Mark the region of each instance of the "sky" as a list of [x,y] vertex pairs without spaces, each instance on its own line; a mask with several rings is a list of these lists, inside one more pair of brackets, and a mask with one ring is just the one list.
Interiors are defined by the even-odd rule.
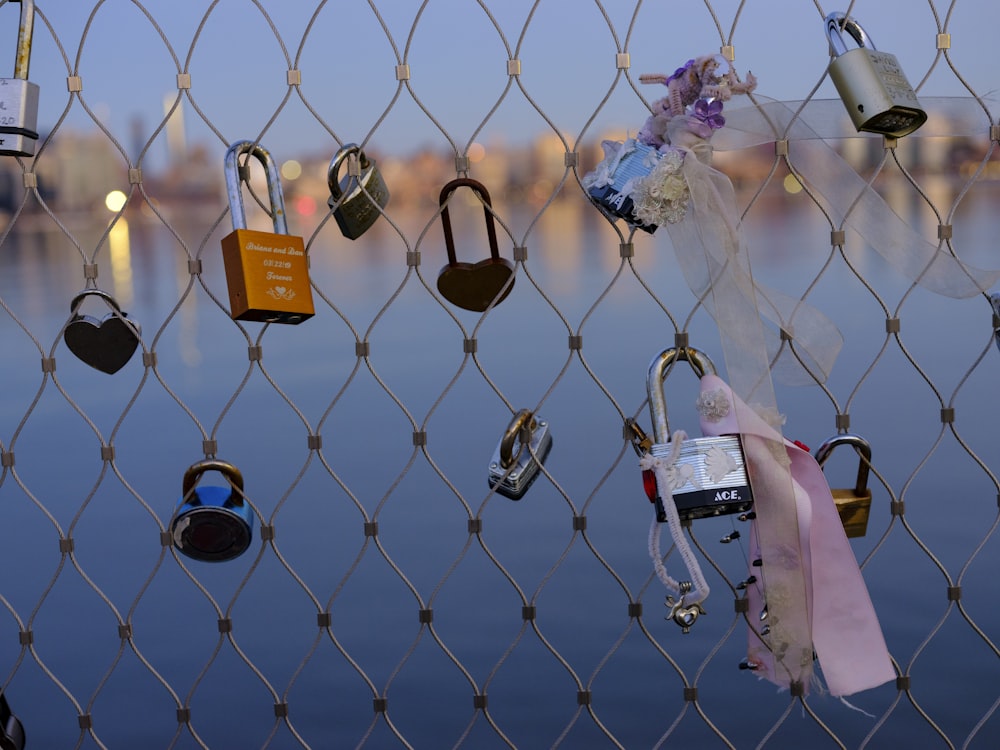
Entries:
[[[29,78],[42,88],[38,127],[45,132],[54,126],[93,129],[98,119],[135,162],[142,144],[163,122],[165,102],[177,99],[176,73],[187,70],[191,76],[190,100],[183,102],[186,140],[222,150],[234,140],[259,137],[278,158],[335,151],[339,142],[368,142],[380,152],[406,154],[427,146],[463,148],[473,141],[514,143],[557,130],[572,144],[582,137],[599,137],[602,128],[641,125],[646,113],[632,86],[616,71],[616,52],[627,48],[634,85],[648,101],[663,95],[662,87],[639,85],[639,73],[669,72],[695,55],[717,52],[722,42],[734,44],[738,74],[752,71],[759,80],[758,93],[775,99],[798,100],[807,97],[822,80],[830,57],[822,17],[845,6],[827,6],[808,0],[686,0],[351,0],[184,0],[38,0]],[[932,96],[968,94],[944,57],[936,59],[936,34],[944,27],[952,34],[951,63],[980,95],[991,95],[1000,81],[1000,68],[991,60],[1000,7],[994,0],[956,0],[950,4],[920,0],[857,0],[850,9],[879,49],[896,54],[913,85]],[[0,44],[8,45],[12,72],[19,3],[0,4]],[[161,132],[144,158],[147,166],[166,156],[166,136]],[[84,86],[78,99],[67,93],[66,76],[79,74]],[[396,80],[396,65],[409,63],[409,90]],[[301,70],[301,86],[290,90],[286,77],[289,66]],[[520,84],[507,74],[508,58],[521,60]],[[814,95],[830,99],[836,94],[828,79]]]

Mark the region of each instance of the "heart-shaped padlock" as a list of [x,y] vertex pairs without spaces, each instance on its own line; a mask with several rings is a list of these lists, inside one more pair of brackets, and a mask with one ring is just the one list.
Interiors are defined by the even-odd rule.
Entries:
[[[493,304],[499,304],[512,291],[514,266],[509,261],[500,257],[490,196],[484,185],[470,178],[458,178],[448,183],[442,190],[440,195],[441,217],[449,263],[441,269],[437,282],[438,291],[451,303],[464,309],[476,312],[483,312]],[[458,187],[470,187],[483,202],[490,253],[490,257],[474,264],[457,261],[447,201]]]
[[[63,337],[68,349],[84,363],[107,374],[113,374],[122,368],[130,359],[138,346],[141,329],[137,323],[129,319],[111,295],[99,289],[89,288],[80,292],[73,300],[70,306],[73,316],[65,328]],[[99,296],[113,310],[101,319],[79,313],[79,307],[86,296]]]

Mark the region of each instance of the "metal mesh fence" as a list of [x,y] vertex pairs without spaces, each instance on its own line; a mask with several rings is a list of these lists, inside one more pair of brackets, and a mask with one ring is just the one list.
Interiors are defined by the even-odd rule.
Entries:
[[[776,391],[787,435],[813,446],[847,429],[870,442],[872,505],[866,534],[852,539],[899,677],[844,704],[822,693],[780,692],[737,667],[746,652],[745,544],[717,542],[742,527],[733,517],[694,521],[687,530],[714,588],[705,614],[686,635],[669,621],[645,545],[650,516],[628,430],[631,419],[648,430],[646,365],[661,350],[685,339],[723,367],[716,323],[684,281],[666,233],[625,232],[589,203],[580,180],[600,160],[600,139],[634,134],[657,97],[638,74],[670,71],[692,56],[718,51],[761,82],[743,108],[783,100],[920,236],[973,267],[996,268],[996,67],[986,63],[1000,7],[985,2],[853,2],[841,10],[810,2],[415,2],[37,2],[29,79],[40,86],[39,140],[33,157],[4,157],[0,245],[4,399],[0,400],[0,507],[3,511],[0,659],[3,691],[34,747],[626,747],[995,747],[1000,736],[997,589],[996,319],[986,293],[954,300],[899,274],[795,179],[809,172],[794,137],[719,142],[714,164],[734,180],[756,280],[821,310],[839,327],[845,344],[829,380]],[[242,138],[262,144],[280,161],[288,224],[308,251],[315,315],[297,326],[233,321],[219,244],[232,227],[222,165],[227,147]],[[932,116],[924,130],[899,140],[856,134],[828,78],[823,18],[834,9],[857,16],[881,48],[896,54]],[[436,281],[447,262],[438,193],[454,177],[473,177],[491,190],[498,252],[513,268],[509,297],[481,313],[459,309],[440,294]],[[238,559],[211,564],[178,554],[171,531],[186,490],[220,484],[213,464],[189,474],[204,459],[238,467],[253,540]],[[377,163],[391,196],[371,230],[347,240],[327,207],[330,158],[352,141]],[[521,408],[543,420],[554,441],[535,483],[517,503],[492,490],[486,480],[493,450]],[[64,337],[82,313],[121,324],[107,297],[140,329],[136,350],[113,375],[85,365]],[[481,203],[464,190],[449,203],[458,261],[473,264],[489,257]],[[664,384],[672,423],[693,430],[696,383],[685,370]],[[270,231],[264,173],[251,161],[245,213],[251,229]],[[826,469],[833,487],[854,486],[856,456],[839,450]],[[20,3],[0,4],[0,32],[13,50]],[[346,160],[343,176],[360,175],[363,163]]]

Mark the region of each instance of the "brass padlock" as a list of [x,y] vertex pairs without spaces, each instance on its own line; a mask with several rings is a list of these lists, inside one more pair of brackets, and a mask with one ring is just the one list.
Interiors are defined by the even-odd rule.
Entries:
[[[107,374],[113,374],[122,368],[131,358],[138,346],[141,334],[141,327],[124,313],[114,298],[106,292],[95,288],[87,288],[75,296],[70,305],[72,317],[64,329],[63,336],[67,348],[84,363]],[[112,311],[100,319],[78,312],[81,305],[86,296],[98,296],[104,301]]]
[[[826,17],[825,24],[833,58],[828,68],[828,72],[856,129],[896,138],[904,136],[918,129],[928,117],[894,55],[876,50],[870,38],[855,19],[841,12],[833,12]],[[858,43],[859,47],[848,50],[843,35],[845,31]]]
[[[753,496],[748,477],[741,440],[738,434],[688,439],[683,441],[672,470],[673,478],[672,496],[681,521],[745,512],[753,506]],[[678,360],[687,361],[699,379],[705,375],[716,373],[714,365],[704,353],[690,346],[666,349],[653,359],[648,370],[647,389],[655,441],[649,451],[654,457],[665,458],[672,453],[663,381]],[[643,471],[643,483],[647,496],[656,508],[657,519],[663,523],[667,518],[652,470]]]
[[[343,235],[352,240],[357,239],[376,222],[389,200],[390,194],[374,160],[370,160],[357,144],[350,143],[341,148],[332,159],[328,172],[328,186],[331,193],[328,204],[334,211],[334,217]],[[348,166],[347,173],[341,180],[339,173],[345,160]]]
[[[254,513],[243,495],[243,478],[241,472],[230,463],[214,459],[207,459],[194,464],[185,471],[182,484],[182,495],[171,526],[171,533],[174,545],[180,552],[193,559],[212,562],[231,560],[242,554],[251,544]],[[228,486],[195,486],[206,471],[218,471],[226,479]]]
[[[513,417],[495,450],[489,465],[488,483],[491,488],[495,488],[498,493],[513,500],[518,500],[525,494],[540,472],[540,467],[547,457],[552,445],[552,439],[548,423],[537,417],[528,409],[522,409]],[[514,451],[515,441],[519,444],[517,452]]]
[[34,154],[38,138],[37,125],[39,94],[39,85],[27,81],[28,75],[33,34],[34,0],[21,0],[19,29],[13,78],[0,78],[0,155],[29,156]]
[[[441,219],[449,263],[440,270],[437,282],[438,291],[451,303],[461,308],[476,312],[482,312],[506,298],[512,289],[514,268],[510,262],[500,257],[490,195],[484,185],[470,178],[458,178],[446,184],[440,193]],[[457,261],[448,205],[448,200],[458,187],[468,187],[475,192],[483,203],[490,257],[475,264]]]
[[822,467],[836,446],[849,445],[855,448],[859,455],[859,467],[854,488],[830,489],[847,536],[852,537],[862,537],[866,534],[872,498],[872,490],[867,486],[871,459],[871,447],[867,440],[855,434],[841,433],[827,440],[818,447],[814,456],[818,464]]
[[[234,142],[225,155],[225,175],[231,215],[234,231],[222,239],[222,251],[230,299],[231,317],[235,320],[297,324],[315,315],[303,238],[288,234],[283,195],[277,168],[268,151],[250,140]],[[258,159],[265,169],[274,233],[247,229],[241,185],[249,176],[248,165],[240,166],[237,159],[243,154],[249,154]]]

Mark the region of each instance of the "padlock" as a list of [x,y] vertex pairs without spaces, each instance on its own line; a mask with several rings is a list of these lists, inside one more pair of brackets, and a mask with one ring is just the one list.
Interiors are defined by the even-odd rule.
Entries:
[[[529,409],[522,409],[514,415],[492,456],[489,467],[488,480],[489,486],[509,499],[518,500],[523,496],[539,474],[540,468],[551,450],[552,440],[548,422],[536,417]],[[520,447],[514,451],[516,441]]]
[[[328,172],[328,186],[331,193],[328,203],[334,211],[334,217],[343,235],[352,240],[357,239],[376,222],[389,200],[390,194],[374,160],[370,160],[357,144],[350,143],[341,148],[332,159]],[[346,159],[349,173],[341,179],[339,173]]]
[[[498,304],[505,299],[513,288],[514,266],[507,260],[500,257],[490,195],[484,185],[470,178],[458,178],[446,184],[440,193],[441,219],[449,263],[440,270],[437,282],[438,291],[454,305],[475,312],[483,312],[492,304]],[[468,187],[476,193],[483,203],[490,254],[489,258],[473,264],[457,261],[448,205],[448,199],[458,187]]]
[[871,456],[871,447],[867,440],[855,434],[841,433],[828,439],[817,448],[814,456],[818,464],[822,467],[836,446],[847,445],[853,446],[859,455],[859,466],[854,488],[831,488],[831,492],[847,536],[852,538],[865,536],[867,528],[872,498],[872,492],[868,485]]
[[[107,374],[113,374],[122,368],[131,358],[138,346],[141,334],[140,325],[130,319],[111,295],[99,289],[88,287],[75,296],[70,305],[72,317],[64,329],[63,336],[67,348],[84,363]],[[101,297],[112,311],[100,319],[79,313],[79,307],[87,296]]]
[[[748,477],[742,444],[738,434],[687,439],[683,441],[673,467],[674,485],[672,496],[681,521],[745,512],[753,506],[753,496]],[[714,365],[704,353],[691,347],[678,347],[665,350],[652,360],[648,370],[647,389],[655,441],[649,452],[653,457],[666,458],[672,453],[663,381],[677,360],[686,360],[699,378],[716,372]],[[655,506],[657,519],[663,523],[667,518],[652,470],[644,470],[643,483],[647,496]]]
[[[284,202],[278,170],[268,151],[250,140],[233,143],[225,155],[225,175],[231,215],[234,231],[222,239],[223,257],[230,299],[231,317],[235,320],[297,324],[315,315],[303,238],[288,234]],[[241,183],[249,177],[248,165],[240,167],[237,159],[243,154],[250,154],[259,160],[265,169],[274,233],[247,229]]]
[[4,693],[0,691],[0,750],[23,750],[25,743],[25,732],[21,721],[12,712]]
[[1000,291],[995,290],[990,293],[989,299],[990,299],[992,310],[992,320],[994,340],[999,350],[1000,348]]
[[[243,480],[241,472],[230,463],[215,459],[206,459],[189,467],[183,477],[181,498],[171,526],[171,533],[174,545],[180,552],[193,559],[211,562],[232,560],[242,554],[251,544],[254,514],[243,494]],[[218,471],[227,480],[228,486],[195,486],[206,471]]]
[[658,149],[631,138],[620,144],[618,152],[613,156],[608,156],[602,164],[613,165],[606,174],[601,168],[587,174],[582,181],[591,202],[612,222],[620,218],[625,220],[629,225],[651,234],[659,227],[654,224],[643,224],[634,214],[634,202],[631,196],[634,186],[641,180],[649,175],[662,157]]
[[27,80],[29,68],[33,33],[34,9],[34,0],[21,0],[19,28],[13,78],[0,78],[0,155],[23,156],[33,156],[38,138],[37,125],[39,95],[39,86]]
[[[833,58],[828,68],[828,72],[857,130],[876,133],[895,138],[904,136],[918,129],[928,117],[894,55],[876,50],[870,38],[855,19],[842,12],[833,12],[826,17],[825,24]],[[848,50],[843,35],[845,31],[858,43],[859,47]]]

